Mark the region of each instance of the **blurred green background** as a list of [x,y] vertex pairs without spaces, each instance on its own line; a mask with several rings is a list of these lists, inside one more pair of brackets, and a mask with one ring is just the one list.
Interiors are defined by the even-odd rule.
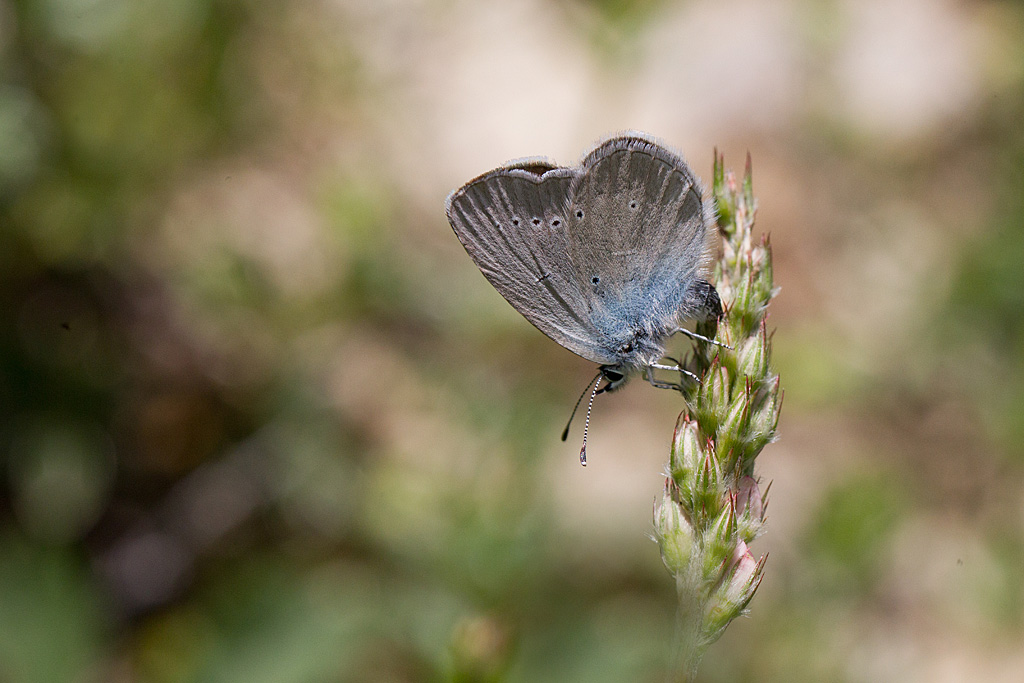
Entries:
[[387,0],[0,0],[0,682],[83,682],[663,681],[671,661],[675,591],[648,534],[680,398],[637,383],[596,403],[588,469],[577,466],[578,431],[563,445],[558,432],[594,367],[543,337],[493,292],[450,232],[442,205],[449,190],[510,158],[544,154],[568,164],[610,131],[641,128],[678,147],[706,179],[715,145],[736,170],[751,151],[761,230],[771,233],[776,255],[775,358],[786,394],[779,441],[761,454],[761,475],[772,482],[768,532],[752,550],[771,557],[750,617],[734,623],[703,663],[702,681],[1018,681],[1024,673],[1024,3],[1006,1],[756,0]]

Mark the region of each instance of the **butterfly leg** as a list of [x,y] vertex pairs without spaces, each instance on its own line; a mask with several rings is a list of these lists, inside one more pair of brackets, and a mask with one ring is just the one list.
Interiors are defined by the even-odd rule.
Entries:
[[[682,383],[677,384],[658,380],[654,377],[653,372],[654,369],[678,372],[689,377],[700,384],[700,379],[693,373],[681,366],[678,361],[675,361],[677,365],[673,366],[654,363],[646,367],[645,377],[651,385],[657,388],[672,389],[682,391],[683,387]],[[669,360],[676,360],[670,358]]]
[[654,378],[652,373],[648,371],[644,376],[653,387],[661,389],[669,389],[682,392],[683,388],[682,384],[678,384],[674,383],[661,381]]
[[682,333],[690,338],[708,343],[732,350],[733,347],[713,339],[704,336],[681,327],[672,331],[672,334],[678,333]]

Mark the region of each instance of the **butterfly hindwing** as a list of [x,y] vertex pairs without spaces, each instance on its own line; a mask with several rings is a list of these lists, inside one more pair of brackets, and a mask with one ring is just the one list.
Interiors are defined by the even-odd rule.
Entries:
[[706,250],[706,218],[700,184],[680,157],[643,136],[616,137],[594,149],[585,159],[571,189],[569,242],[570,260],[579,265],[578,289],[586,294],[596,328],[612,336],[625,328],[642,329],[657,334],[675,325],[686,302],[688,288],[695,281]]

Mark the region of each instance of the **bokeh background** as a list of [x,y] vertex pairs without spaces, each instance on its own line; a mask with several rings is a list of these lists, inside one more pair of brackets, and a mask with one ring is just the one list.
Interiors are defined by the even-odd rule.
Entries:
[[771,233],[781,294],[772,306],[776,363],[786,389],[780,440],[762,453],[760,475],[771,483],[768,532],[752,550],[771,555],[749,618],[735,622],[703,662],[701,681],[1024,681],[1024,4],[1007,0],[556,0],[0,0],[0,682],[661,682],[672,660],[674,588],[648,535],[680,397],[636,383],[596,402],[588,469],[577,465],[579,428],[565,445],[557,435],[594,367],[537,333],[490,288],[451,233],[442,206],[449,190],[510,158],[542,154],[570,164],[603,135],[627,128],[646,130],[681,150],[706,179],[715,146],[737,171],[751,151],[761,230]]

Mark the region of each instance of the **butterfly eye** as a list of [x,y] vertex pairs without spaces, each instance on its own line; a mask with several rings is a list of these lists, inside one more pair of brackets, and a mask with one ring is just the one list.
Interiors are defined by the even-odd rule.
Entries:
[[637,205],[636,201],[631,201],[629,205],[630,208],[632,209],[636,209]]
[[578,209],[575,214],[578,219],[582,219],[584,215],[584,213],[583,211]]
[[592,283],[594,284],[598,284],[600,281],[600,277],[595,275],[595,276],[592,277]]
[[558,220],[557,218],[552,221],[552,225],[555,227],[557,227],[559,226],[561,222],[559,218]]
[[513,225],[518,226],[520,223],[520,219],[516,217],[515,216],[512,220]]

